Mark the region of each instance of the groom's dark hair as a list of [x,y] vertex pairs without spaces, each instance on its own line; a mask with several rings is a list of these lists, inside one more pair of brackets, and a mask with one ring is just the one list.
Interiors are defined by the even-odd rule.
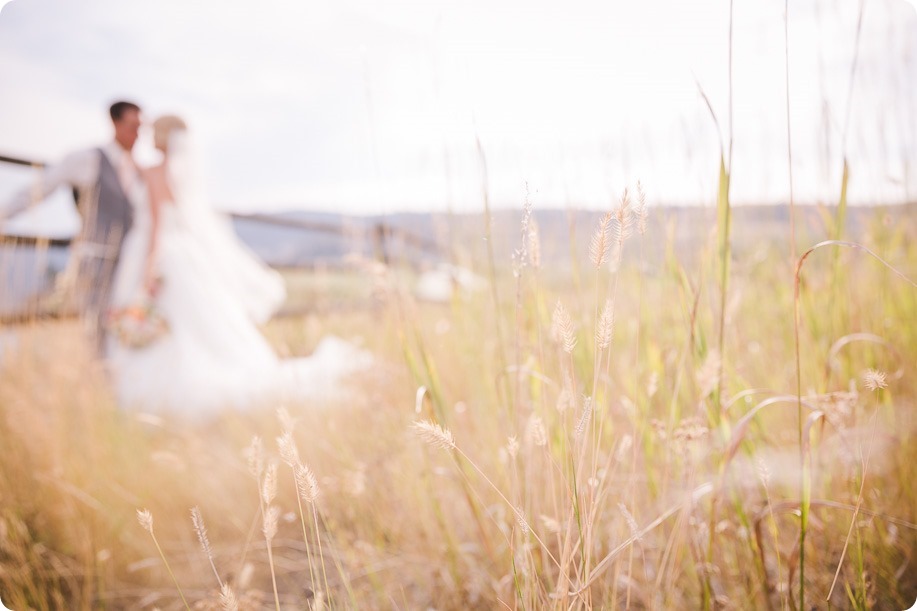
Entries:
[[125,112],[130,111],[135,111],[140,112],[141,110],[137,104],[127,101],[118,101],[111,105],[109,110],[112,121],[117,121],[121,119]]

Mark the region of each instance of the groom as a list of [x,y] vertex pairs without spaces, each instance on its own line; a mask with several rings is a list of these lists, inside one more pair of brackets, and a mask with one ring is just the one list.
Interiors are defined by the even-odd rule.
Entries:
[[146,195],[141,173],[133,159],[132,152],[141,124],[140,107],[132,102],[120,101],[111,105],[109,112],[114,128],[114,139],[106,145],[73,153],[39,175],[38,183],[24,190],[5,203],[0,202],[0,228],[4,219],[45,198],[60,186],[68,185],[73,188],[82,221],[82,229],[71,250],[70,272],[75,273],[74,284],[76,305],[87,323],[98,354],[104,356],[107,312],[114,275],[124,238],[132,226],[134,205]]

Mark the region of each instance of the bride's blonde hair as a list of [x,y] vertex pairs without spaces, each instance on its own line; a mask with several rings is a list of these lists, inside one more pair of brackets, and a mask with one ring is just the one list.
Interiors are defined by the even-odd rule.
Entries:
[[187,130],[187,126],[183,119],[175,115],[165,115],[156,119],[153,124],[154,134],[154,145],[161,150],[165,151],[167,148],[170,134],[176,130]]

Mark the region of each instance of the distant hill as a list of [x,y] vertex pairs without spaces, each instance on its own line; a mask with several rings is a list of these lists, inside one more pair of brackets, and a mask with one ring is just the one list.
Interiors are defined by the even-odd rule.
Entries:
[[[486,230],[483,214],[405,213],[370,217],[316,212],[296,211],[282,214],[232,217],[233,227],[242,241],[267,263],[276,267],[342,266],[354,256],[387,259],[419,268],[429,267],[454,257],[460,262],[483,260]],[[0,316],[17,315],[33,298],[50,290],[56,275],[66,265],[68,248],[52,247],[44,258],[33,247],[0,245]],[[642,260],[648,265],[658,265],[668,244],[680,258],[696,257],[700,243],[712,237],[716,221],[714,209],[697,207],[650,208],[647,235]],[[572,252],[585,259],[593,229],[602,212],[596,211],[535,210],[533,216],[541,237],[542,258],[546,265],[562,271],[570,265]],[[742,206],[733,208],[732,240],[734,256],[741,257],[752,251],[774,247],[785,248],[789,234],[789,209],[785,206]],[[498,263],[509,264],[513,250],[520,245],[521,210],[494,210],[491,228],[494,252]],[[845,236],[857,241],[877,214],[887,215],[886,223],[893,224],[904,218],[917,219],[917,204],[882,208],[855,207],[848,210]],[[799,244],[811,244],[827,238],[822,212],[814,206],[797,207],[797,230]],[[638,248],[638,241],[630,240],[629,249]]]
[[[266,261],[275,266],[309,266],[319,262],[333,265],[350,255],[379,256],[378,226],[386,226],[392,230],[385,240],[389,256],[416,265],[447,259],[451,248],[466,257],[475,257],[477,246],[482,245],[486,231],[482,214],[409,213],[364,217],[298,211],[274,215],[269,218],[278,223],[288,222],[292,226],[282,226],[243,216],[234,217],[233,224],[240,238]],[[533,216],[541,234],[542,254],[547,259],[569,259],[571,238],[577,242],[574,251],[585,254],[592,231],[602,211],[569,210],[535,210]],[[676,252],[686,255],[696,252],[698,244],[715,229],[716,215],[712,207],[664,207],[649,209],[648,234],[659,238],[671,234]],[[739,256],[750,248],[786,242],[789,238],[789,206],[741,206],[732,208],[732,240],[734,252]],[[521,210],[499,210],[492,213],[492,234],[496,256],[508,258],[520,240]],[[856,240],[879,210],[893,219],[903,217],[917,218],[917,204],[884,208],[853,207],[848,209],[845,235]],[[813,206],[801,206],[796,209],[798,241],[827,239],[823,213]],[[328,231],[302,229],[304,225],[322,227]],[[825,209],[832,216],[834,209]]]

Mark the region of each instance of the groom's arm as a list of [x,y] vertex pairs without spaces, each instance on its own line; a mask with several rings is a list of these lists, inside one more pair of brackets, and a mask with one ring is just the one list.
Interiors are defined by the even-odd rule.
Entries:
[[98,150],[93,149],[71,153],[57,164],[37,172],[32,184],[18,192],[6,201],[0,201],[0,226],[6,218],[16,215],[32,205],[40,202],[62,185],[68,185],[82,189],[93,186],[98,178],[99,167]]

